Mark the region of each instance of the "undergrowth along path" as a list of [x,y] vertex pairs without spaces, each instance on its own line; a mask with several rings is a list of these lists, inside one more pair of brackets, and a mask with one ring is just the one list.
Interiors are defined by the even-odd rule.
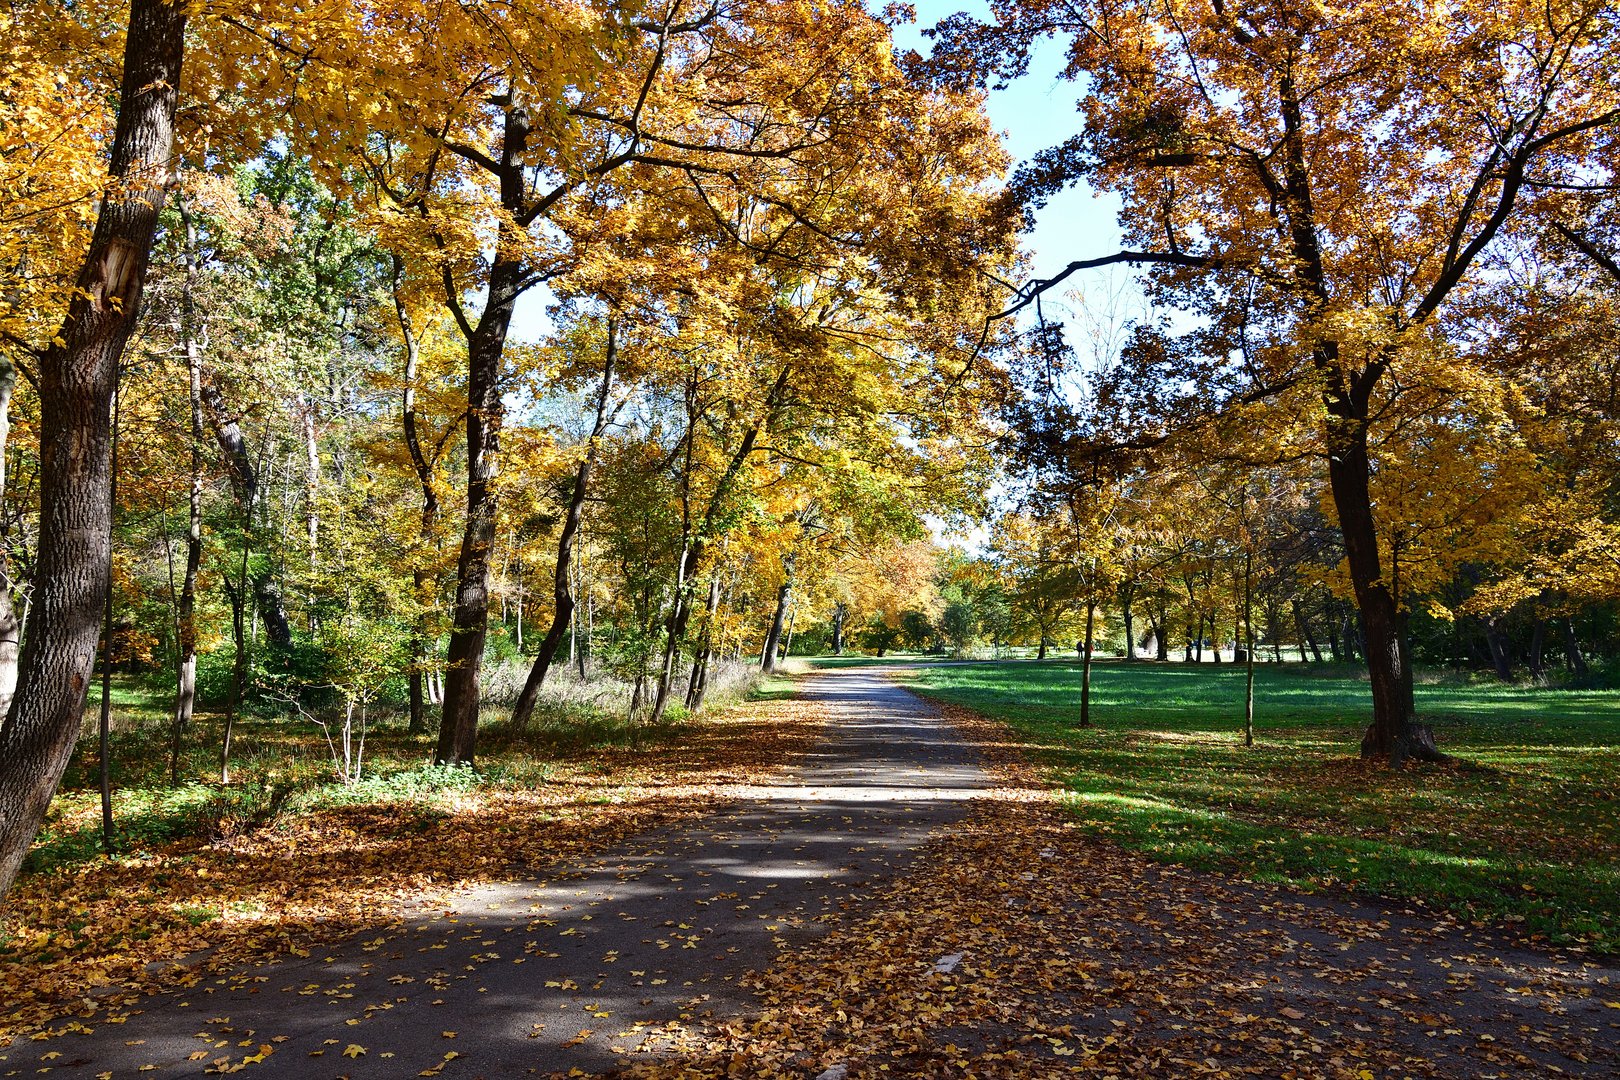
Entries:
[[926,840],[964,815],[969,801],[988,792],[990,781],[970,743],[918,699],[871,672],[852,671],[808,680],[803,699],[826,714],[823,739],[782,782],[756,786],[725,812],[651,832],[570,870],[539,879],[490,885],[457,896],[453,907],[418,912],[402,926],[371,927],[301,961],[242,968],[187,989],[146,999],[114,1023],[63,1019],[47,1039],[21,1040],[0,1053],[0,1074],[47,1066],[53,1076],[193,1075],[247,1068],[261,1077],[507,1076],[613,1069],[638,1057],[691,1051],[685,1036],[707,1018],[746,1011],[754,999],[738,980],[746,971],[770,968],[780,949],[807,944],[825,932],[825,923],[900,869]]

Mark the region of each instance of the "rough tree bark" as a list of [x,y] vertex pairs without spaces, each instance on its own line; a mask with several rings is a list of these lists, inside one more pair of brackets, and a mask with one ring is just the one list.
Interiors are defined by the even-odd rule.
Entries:
[[[468,343],[468,409],[466,418],[467,514],[457,569],[457,583],[446,663],[447,673],[435,761],[440,764],[471,764],[474,759],[480,703],[480,670],[487,634],[491,550],[495,539],[497,500],[495,487],[504,410],[500,389],[504,348],[516,302],[526,287],[518,224],[504,220],[490,266],[487,301],[476,325],[471,325],[461,315],[457,296],[447,295]],[[515,213],[528,201],[523,165],[531,129],[530,111],[516,103],[505,107],[500,161],[496,165],[502,207]]]
[[512,725],[520,729],[527,725],[548,671],[572,619],[576,605],[571,576],[573,551],[589,490],[599,443],[610,420],[608,407],[617,356],[617,328],[614,320],[609,318],[607,328],[607,345],[602,378],[598,392],[594,424],[585,446],[585,452],[576,471],[572,492],[559,536],[554,578],[554,615],[512,714]]
[[75,746],[93,665],[110,560],[110,410],[120,358],[138,313],[144,277],[168,178],[187,17],[185,8],[158,0],[131,0],[116,128],[110,155],[110,181],[69,310],[55,342],[40,355],[41,456],[40,537],[36,586],[20,661],[17,691],[0,729],[0,898],[10,889]]
[[1371,471],[1366,434],[1366,396],[1359,393],[1330,398],[1329,410],[1340,409],[1343,423],[1330,426],[1329,480],[1342,529],[1350,575],[1364,624],[1366,657],[1373,700],[1373,719],[1362,737],[1362,757],[1387,759],[1394,766],[1413,758],[1436,761],[1447,759],[1435,746],[1428,729],[1416,724],[1410,651],[1406,633],[1406,617],[1382,572],[1369,486]]
[[[1358,369],[1345,365],[1336,341],[1324,340],[1312,347],[1311,360],[1322,384],[1329,485],[1344,542],[1349,573],[1366,634],[1365,650],[1373,701],[1373,717],[1362,739],[1362,757],[1387,759],[1394,766],[1412,757],[1443,760],[1427,730],[1416,725],[1406,619],[1390,582],[1382,572],[1370,487],[1372,467],[1368,437],[1373,392],[1388,362],[1382,358]],[[1285,196],[1283,213],[1307,309],[1314,313],[1328,308],[1330,300],[1305,150],[1305,113],[1292,68],[1285,65],[1278,74],[1278,100],[1283,123],[1282,162]]]

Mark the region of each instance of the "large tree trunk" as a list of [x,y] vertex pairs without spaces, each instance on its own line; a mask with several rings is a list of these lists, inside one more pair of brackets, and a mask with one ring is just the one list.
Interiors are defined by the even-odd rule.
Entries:
[[1506,634],[1501,628],[1499,617],[1487,616],[1481,619],[1493,671],[1500,682],[1511,682],[1513,678],[1511,644]]
[[572,563],[574,547],[590,485],[599,443],[609,421],[608,404],[612,386],[617,353],[615,321],[610,319],[607,326],[608,340],[594,423],[574,479],[574,485],[559,537],[554,577],[554,615],[512,714],[512,725],[520,729],[527,724],[550,666],[573,619],[576,602],[572,586]]
[[1155,660],[1162,663],[1168,662],[1169,647],[1168,638],[1168,603],[1167,598],[1161,597],[1161,602],[1157,611],[1155,621],[1155,633],[1156,637]]
[[778,590],[777,603],[769,629],[762,654],[761,671],[768,674],[776,671],[778,650],[786,622],[786,613],[791,597],[792,586],[790,581],[784,581]]
[[467,472],[468,477],[466,522],[457,568],[457,582],[447,658],[447,674],[436,757],[439,764],[471,764],[474,758],[480,703],[480,673],[487,632],[489,600],[490,558],[496,531],[496,494],[494,483],[498,469],[499,438],[505,411],[499,388],[504,346],[521,280],[521,266],[515,261],[498,258],[492,268],[489,300],[469,344],[469,408],[466,420]]
[[831,643],[833,655],[842,656],[844,649],[844,630],[845,608],[842,603],[835,603],[832,621],[832,638]]
[[132,0],[117,123],[110,159],[111,197],[105,198],[67,316],[53,344],[41,355],[39,369],[41,415],[40,516],[36,586],[20,661],[17,691],[0,729],[0,898],[10,889],[72,753],[78,735],[93,664],[110,560],[110,411],[121,355],[138,314],[144,277],[168,175],[185,35],[186,7],[157,0]]
[[[487,301],[475,327],[460,315],[459,300],[447,275],[447,302],[452,304],[468,344],[468,410],[466,419],[467,513],[460,554],[447,660],[448,671],[435,758],[437,763],[472,764],[480,706],[480,673],[488,622],[490,563],[496,528],[497,498],[494,483],[498,469],[500,433],[504,418],[501,382],[504,348],[516,302],[528,284],[521,254],[526,242],[515,220],[501,225],[490,270]],[[505,107],[498,172],[502,207],[514,214],[526,204],[528,183],[522,166],[531,129],[531,113],[520,104],[510,103]]]
[[1330,429],[1329,480],[1344,540],[1351,580],[1364,625],[1365,645],[1373,702],[1373,718],[1362,739],[1362,757],[1386,759],[1394,766],[1414,757],[1425,760],[1445,759],[1433,746],[1432,738],[1416,727],[1410,652],[1405,630],[1406,619],[1382,571],[1369,487],[1370,469],[1364,414],[1360,403],[1346,398],[1330,398],[1330,411],[1351,412]]

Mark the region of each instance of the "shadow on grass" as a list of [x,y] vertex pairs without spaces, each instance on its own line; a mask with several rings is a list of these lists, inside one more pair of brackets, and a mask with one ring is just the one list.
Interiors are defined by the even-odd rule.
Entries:
[[1469,919],[1501,920],[1558,942],[1586,942],[1607,953],[1620,949],[1620,819],[1613,811],[1613,792],[1620,783],[1620,693],[1599,691],[1543,690],[1433,681],[1418,690],[1419,707],[1445,748],[1462,756],[1473,768],[1411,768],[1398,773],[1361,764],[1356,753],[1369,710],[1365,682],[1298,665],[1257,668],[1256,746],[1241,742],[1243,671],[1226,666],[1097,663],[1093,687],[1095,729],[1078,730],[1078,665],[1062,662],[918,669],[906,678],[920,693],[1006,722],[1067,789],[1069,805],[1086,830],[1164,860],[1315,889],[1339,887],[1430,904]]

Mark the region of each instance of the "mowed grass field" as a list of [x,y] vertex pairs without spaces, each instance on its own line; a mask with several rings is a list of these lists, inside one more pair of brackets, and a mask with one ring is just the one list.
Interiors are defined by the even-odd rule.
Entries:
[[923,695],[1007,722],[1064,784],[1070,806],[1087,830],[1161,859],[1314,889],[1343,887],[1386,897],[1417,900],[1470,921],[1510,923],[1521,933],[1620,954],[1620,692],[1551,690],[1437,681],[1417,687],[1417,708],[1444,748],[1468,764],[1392,771],[1359,762],[1359,738],[1371,712],[1367,683],[1350,670],[1307,665],[1262,665],[1256,669],[1256,745],[1242,743],[1244,671],[1231,666],[1106,662],[1093,664],[1093,729],[1077,728],[1080,674],[1077,661],[946,666],[906,671],[901,679]]

